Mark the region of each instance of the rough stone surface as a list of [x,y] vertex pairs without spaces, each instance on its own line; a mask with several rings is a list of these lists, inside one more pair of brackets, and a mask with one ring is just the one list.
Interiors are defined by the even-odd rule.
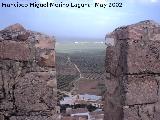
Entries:
[[122,107],[121,105],[123,101],[121,100],[122,98],[120,90],[121,89],[119,85],[118,81],[117,79],[119,78],[113,77],[111,79],[106,82],[107,86],[107,91],[105,97],[106,97],[105,100],[105,105],[106,105],[104,109],[106,111],[105,115],[105,119],[108,120],[115,120],[113,119],[117,120],[122,117],[123,113]]
[[55,47],[55,41],[51,40],[53,39],[47,36],[43,36],[45,35],[41,36],[43,35],[40,36],[38,37],[36,42],[37,42],[35,46],[38,48],[45,49],[45,48],[54,49]]
[[114,46],[108,46],[106,50],[106,67],[107,77],[106,84],[107,88],[105,102],[105,120],[156,120],[160,119],[160,60],[160,25],[152,21],[146,20],[148,21],[143,21],[136,24],[128,25],[129,26],[120,27],[115,30],[110,34],[105,37],[114,39]]
[[[57,101],[55,97],[56,95],[55,91],[54,91],[53,87],[55,88],[57,87],[53,85],[56,84],[56,83],[55,75],[53,75],[48,72],[32,72],[34,73],[29,73],[24,76],[23,78],[19,78],[18,82],[15,87],[15,104],[17,108],[18,112],[22,113],[23,112],[28,112],[39,111],[48,112],[48,110],[52,109],[56,106],[56,102],[54,101]],[[46,84],[51,81],[53,81],[54,82],[50,84]],[[26,88],[27,86],[27,90]]]
[[31,51],[29,47],[29,45],[27,45],[27,44],[23,42],[7,41],[2,41],[4,42],[0,42],[1,45],[0,46],[2,46],[0,51],[2,51],[2,54],[0,54],[0,58],[3,59],[8,59],[22,61],[29,61],[27,60],[31,59]]
[[125,116],[124,120],[139,120],[138,112],[136,111],[138,111],[138,107],[137,106],[129,108],[128,106],[124,106],[123,110],[124,112],[124,116]]
[[11,120],[57,120],[56,117],[40,116],[14,116],[9,119]]
[[19,24],[15,24],[6,28],[0,32],[0,120],[58,120],[56,111],[57,101],[57,86],[55,66],[55,42],[54,38],[42,34],[37,32],[33,32],[25,29],[24,27]]
[[125,105],[144,104],[149,103],[154,103],[158,101],[158,97],[157,90],[158,92],[158,87],[156,79],[152,76],[140,75],[142,76],[138,75],[129,75],[131,76],[126,76],[128,80],[127,83],[124,84],[126,93],[125,100],[126,98],[125,103]]
[[39,66],[41,66],[54,67],[55,65],[55,51],[53,50],[49,50],[47,51],[40,51],[38,55],[37,53],[37,58]]

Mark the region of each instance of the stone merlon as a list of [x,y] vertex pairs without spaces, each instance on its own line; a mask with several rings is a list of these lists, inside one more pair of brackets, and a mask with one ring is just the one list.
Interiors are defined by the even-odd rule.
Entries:
[[55,38],[51,37],[38,32],[34,32],[29,30],[26,30],[23,26],[19,24],[15,24],[4,29],[0,31],[0,120],[23,120],[21,119],[30,120],[58,120],[57,107],[57,85],[55,65]]
[[126,26],[117,28],[111,33],[106,36],[106,40],[111,37],[115,44],[107,47],[106,52],[106,69],[107,75],[106,84],[107,88],[105,100],[105,120],[159,120],[160,118],[160,108],[159,110],[160,104],[160,74],[160,25],[150,20],[146,20],[148,21],[143,21],[138,23]]

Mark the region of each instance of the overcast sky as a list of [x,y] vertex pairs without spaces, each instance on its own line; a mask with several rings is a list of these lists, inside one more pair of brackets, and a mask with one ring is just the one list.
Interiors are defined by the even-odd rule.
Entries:
[[[39,8],[41,9],[33,8],[0,8],[0,29],[2,29],[7,26],[15,23],[19,23],[23,25],[28,29],[45,33],[47,34],[56,36],[57,38],[61,37],[70,38],[97,38],[104,38],[106,33],[110,32],[116,28],[117,27],[138,22],[143,20],[150,19],[160,23],[160,0],[107,0],[107,3],[112,2],[122,2],[124,7],[120,8],[95,8],[95,7],[75,9],[73,8]],[[2,2],[7,3],[11,3],[11,2],[15,3],[19,1],[20,3],[27,2],[27,3],[36,1],[38,2],[45,3],[46,1],[59,3],[54,0],[4,0],[0,0],[0,5]],[[79,3],[86,3],[83,1],[86,1],[90,3],[90,4],[94,4],[96,2],[105,3],[105,1],[103,0],[79,0]],[[62,0],[63,3],[70,3],[75,0]]]

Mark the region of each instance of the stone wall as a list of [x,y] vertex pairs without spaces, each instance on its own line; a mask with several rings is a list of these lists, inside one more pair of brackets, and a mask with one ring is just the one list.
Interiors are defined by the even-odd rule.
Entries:
[[106,66],[107,78],[106,82],[107,90],[105,100],[105,120],[160,120],[160,25],[152,21],[146,20],[148,21],[143,21],[136,24],[131,25],[118,28],[105,37],[114,38],[114,46],[108,46],[106,52]]
[[57,88],[55,68],[55,42],[54,38],[42,34],[37,32],[33,32],[25,29],[24,27],[19,24],[15,24],[4,29],[0,31],[0,120],[57,120],[56,107],[57,103],[57,99],[56,88]]

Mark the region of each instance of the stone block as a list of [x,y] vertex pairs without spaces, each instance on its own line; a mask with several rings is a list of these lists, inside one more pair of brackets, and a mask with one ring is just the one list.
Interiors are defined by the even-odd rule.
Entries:
[[139,106],[139,115],[142,120],[154,120],[155,106],[154,104],[147,104],[145,105]]
[[38,61],[38,65],[44,67],[55,67],[55,51],[53,50],[46,50],[48,51],[44,50],[46,51],[42,50],[37,50],[37,52],[36,56],[37,56],[36,60]]
[[106,49],[106,71],[112,75],[117,77],[124,74],[124,73],[128,73],[127,58],[127,42],[125,41],[119,41],[115,46],[111,46]]
[[37,36],[36,45],[35,43],[36,48],[45,49],[54,49],[55,47],[55,43],[54,39],[48,36],[40,35],[41,36]]
[[129,106],[125,106],[123,107],[124,115],[124,119],[122,120],[140,120],[139,116],[138,113],[139,115],[138,110],[138,106],[135,106],[130,108]]
[[55,118],[51,116],[52,117],[46,116],[14,116],[9,119],[11,120],[59,120]]
[[160,34],[160,27],[155,27],[157,28],[153,28],[153,32],[156,34]]
[[7,41],[2,41],[4,42],[0,42],[0,50],[1,48],[0,52],[3,54],[0,54],[0,58],[3,59],[9,59],[21,61],[27,61],[31,59],[30,57],[31,51],[30,53],[30,49],[28,45],[29,44],[27,44],[23,42]]
[[4,115],[0,113],[0,120],[5,120]]
[[106,83],[107,93],[111,95],[114,95],[116,91],[119,86],[119,82],[118,82],[117,78],[114,78],[110,80],[106,80]]
[[[156,41],[139,41],[131,40],[129,41],[119,41],[115,47],[108,47],[106,52],[107,56],[106,61],[106,70],[112,74],[117,76],[120,75],[124,74],[143,73],[159,73],[160,71],[160,59],[159,55],[160,51],[160,42]],[[141,51],[139,52],[136,51]]]
[[125,100],[126,98],[125,104],[128,105],[144,104],[148,104],[157,102],[158,100],[158,95],[157,90],[158,92],[158,87],[157,82],[155,77],[151,76],[141,75],[143,76],[133,75],[128,75],[130,76],[126,76],[125,84],[124,85],[126,94],[125,95]]
[[29,73],[24,76],[25,77],[19,78],[18,77],[18,82],[15,87],[15,103],[19,112],[27,112],[42,111],[47,111],[55,108],[57,102],[56,97],[56,83],[55,72],[51,73],[47,72],[32,72],[34,73]]
[[0,69],[0,99],[4,98],[4,82],[2,78],[3,77]]
[[3,42],[0,42],[0,59],[3,59]]
[[121,89],[122,89],[118,80],[119,79],[115,77],[111,77],[111,79],[106,81],[106,87],[107,89],[105,97],[106,95],[105,105],[107,106],[104,108],[105,112],[105,120],[122,120],[123,116],[123,111],[122,104],[124,100],[123,99]]
[[11,77],[13,77],[11,71],[1,70],[1,74],[3,77],[2,81],[3,79],[3,86],[2,91],[3,89],[2,93],[3,91],[3,100],[5,97],[5,101],[2,101],[1,108],[9,108],[7,109],[12,108],[13,108],[13,106],[11,102],[12,100],[13,102],[13,93],[14,83],[14,79]]
[[160,42],[158,41],[141,41],[133,42],[135,41],[130,41],[128,45],[127,60],[128,73],[132,74],[133,73],[159,73],[160,71],[160,59],[159,55],[160,51]]
[[160,112],[155,112],[154,116],[154,120],[160,120]]
[[[160,71],[160,59],[159,55],[160,51],[160,42],[158,41],[139,41],[131,40],[129,41],[120,41],[115,45],[117,46],[109,47],[107,48],[106,53],[107,56],[106,61],[106,71],[116,76],[124,74],[144,73],[159,73]],[[138,51],[140,52],[137,52]]]
[[4,100],[1,101],[0,106],[0,110],[3,111],[12,111],[14,108],[13,102],[9,101],[4,99]]
[[105,59],[106,63],[105,66],[106,64],[106,69],[107,73],[109,73],[115,76],[116,76],[117,72],[116,74],[116,70],[118,66],[118,60],[119,56],[116,52],[116,48],[113,46],[109,46],[108,48],[107,46],[106,53],[106,61]]

